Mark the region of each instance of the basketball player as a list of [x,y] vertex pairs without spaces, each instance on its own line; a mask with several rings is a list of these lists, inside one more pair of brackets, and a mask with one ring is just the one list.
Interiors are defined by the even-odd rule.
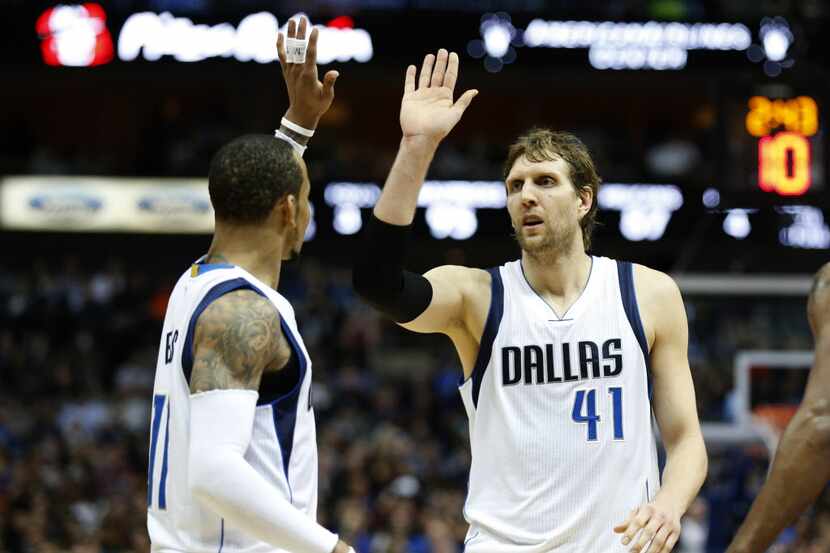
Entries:
[[[405,243],[429,164],[440,142],[458,122],[478,91],[469,90],[453,103],[453,91],[458,75],[458,56],[442,50],[425,58],[418,79],[414,65],[407,69],[400,118],[404,138],[374,212],[354,274],[354,286],[364,298],[409,331],[447,334],[458,352],[465,378],[460,390],[469,418],[472,462],[464,514],[470,525],[465,548],[468,553],[558,553],[669,552],[679,538],[680,518],[704,482],[707,460],[696,412],[695,397],[687,359],[687,322],[679,289],[667,275],[643,266],[587,255],[599,181],[585,146],[571,134],[536,129],[510,147],[505,173],[508,212],[522,251],[521,259],[487,270],[458,266],[438,266],[422,276],[404,271]],[[652,407],[657,417],[668,454],[661,488],[652,425]]]
[[749,514],[737,533],[726,553],[760,553],[766,550],[784,528],[795,520],[830,482],[830,380],[830,263],[826,263],[817,273],[808,300],[808,318],[815,342],[815,357],[802,403],[781,438],[768,479],[752,506]]
[[291,104],[276,138],[265,135],[246,135],[225,145],[212,159],[209,175],[209,191],[216,218],[215,232],[209,252],[182,275],[172,292],[164,323],[154,387],[148,484],[148,526],[153,552],[223,553],[242,552],[341,553],[353,551],[337,537],[315,522],[317,495],[317,457],[314,414],[310,402],[311,362],[299,334],[292,305],[276,291],[282,261],[299,254],[309,219],[309,177],[299,152],[332,102],[337,72],[330,71],[318,82],[316,63],[317,30],[312,31],[305,53],[306,20],[289,23],[286,40],[280,35],[277,45]]

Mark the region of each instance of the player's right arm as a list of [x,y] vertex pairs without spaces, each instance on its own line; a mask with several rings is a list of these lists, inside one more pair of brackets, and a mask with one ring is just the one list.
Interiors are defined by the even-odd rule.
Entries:
[[784,433],[778,446],[769,476],[752,506],[749,514],[726,553],[760,553],[766,550],[784,528],[795,520],[816,498],[830,479],[830,359],[830,262],[816,275],[808,303],[808,314],[815,341],[815,357],[802,403]]
[[275,547],[299,553],[346,553],[350,550],[338,537],[315,522],[288,502],[276,488],[247,463],[244,457],[252,436],[260,379],[266,367],[282,368],[287,362],[291,351],[281,330],[279,313],[271,302],[252,290],[237,290],[222,296],[209,305],[198,318],[194,336],[194,360],[190,383],[190,437],[188,457],[188,488],[197,501],[226,520],[228,524]]
[[425,57],[419,77],[415,65],[407,68],[400,117],[402,138],[398,152],[365,234],[364,243],[354,267],[354,287],[372,305],[406,328],[418,332],[439,332],[453,336],[463,332],[464,321],[468,316],[465,310],[467,291],[487,276],[486,272],[465,267],[449,266],[438,267],[421,276],[403,270],[406,243],[417,205],[418,197],[432,159],[441,141],[457,123],[477,92],[469,89],[454,103],[453,94],[458,74],[458,55],[441,49],[436,56],[430,54]]

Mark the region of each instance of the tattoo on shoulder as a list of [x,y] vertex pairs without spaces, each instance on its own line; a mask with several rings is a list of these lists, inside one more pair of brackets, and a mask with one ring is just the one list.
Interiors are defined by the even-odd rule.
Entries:
[[258,389],[264,367],[273,361],[280,350],[281,335],[279,314],[271,302],[249,289],[230,293],[213,302],[201,315],[197,324],[194,339],[194,363],[189,387],[192,393],[218,389]]

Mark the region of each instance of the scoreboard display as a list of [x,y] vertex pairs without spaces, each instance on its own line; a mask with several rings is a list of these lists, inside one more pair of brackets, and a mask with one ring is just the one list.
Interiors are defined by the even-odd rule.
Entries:
[[817,101],[809,96],[772,99],[761,96],[752,96],[748,102],[749,110],[746,117],[746,130],[752,136],[758,139],[758,187],[765,192],[772,192],[785,196],[801,196],[809,191],[813,183],[813,163],[816,156],[816,164],[820,165],[822,149],[821,139],[818,135],[819,127],[819,111]]

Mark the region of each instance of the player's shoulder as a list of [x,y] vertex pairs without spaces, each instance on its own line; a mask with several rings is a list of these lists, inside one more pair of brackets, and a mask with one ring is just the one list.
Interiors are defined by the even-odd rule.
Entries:
[[[266,339],[266,329],[279,329],[280,313],[275,304],[258,292],[247,288],[242,288],[225,293],[210,303],[198,317],[196,328],[197,334],[235,331],[249,336],[261,333],[262,339]],[[276,332],[275,337],[280,335]]]
[[830,262],[826,262],[816,273],[814,278],[816,286],[826,286],[830,285]]
[[682,298],[679,287],[676,282],[669,274],[638,263],[632,263],[634,281],[638,299],[641,304],[644,301],[658,303],[668,301],[676,301]]
[[196,326],[193,348],[194,357],[190,385],[191,393],[230,388],[257,389],[262,372],[267,366],[283,367],[290,354],[281,331],[279,313],[276,306],[256,291],[249,289],[238,289],[226,293],[212,301],[199,316]]
[[821,323],[830,316],[830,262],[823,265],[815,274],[810,292],[808,298],[808,315],[814,325]]

